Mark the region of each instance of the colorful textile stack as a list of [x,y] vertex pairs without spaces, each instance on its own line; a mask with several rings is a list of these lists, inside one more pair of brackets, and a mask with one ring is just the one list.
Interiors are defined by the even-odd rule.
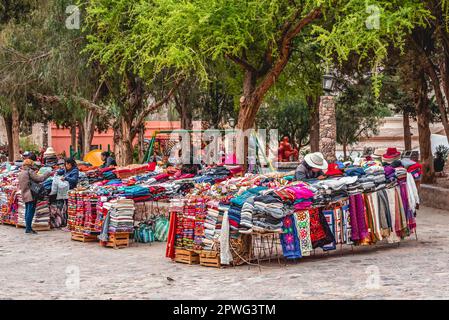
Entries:
[[67,228],[71,231],[75,229],[75,224],[77,212],[77,192],[75,191],[69,191],[68,194],[68,209],[67,211],[68,215]]
[[204,199],[200,198],[192,197],[185,203],[184,208],[183,214],[182,225],[183,230],[182,232],[183,236],[182,243],[182,247],[189,249],[193,249],[194,245],[195,231],[195,223],[196,217],[198,213],[202,213],[205,209],[204,203]]
[[132,233],[134,229],[134,223],[133,219],[134,213],[134,201],[130,199],[118,199],[111,201],[111,208],[109,211],[110,218],[109,225],[109,233],[113,233],[124,232]]
[[138,186],[140,185],[133,185],[135,186],[122,187],[118,188],[119,193],[120,191],[120,196],[126,197],[127,199],[131,199],[135,202],[143,202],[147,201],[151,199],[150,191],[148,187]]
[[98,201],[96,205],[96,218],[94,227],[94,231],[97,233],[102,231],[104,221],[112,205],[108,202],[108,198],[104,196],[103,196],[98,199]]
[[282,232],[283,221],[284,217],[288,214],[288,211],[284,208],[284,204],[281,198],[274,191],[268,191],[270,192],[265,192],[258,196],[254,197],[253,225],[253,231],[264,232],[268,231],[271,232]]
[[422,173],[422,166],[420,163],[416,163],[414,164],[413,164],[408,167],[406,167],[408,172],[411,174],[412,174],[413,178],[418,181],[421,179]]
[[83,232],[85,212],[84,201],[85,192],[81,191],[79,191],[78,193],[77,191],[76,203],[76,207],[75,211],[76,213],[74,221],[73,227],[76,232]]
[[39,229],[50,228],[50,211],[48,198],[47,200],[39,201],[36,205],[36,209],[32,224],[33,228]]
[[212,250],[214,243],[214,239],[220,213],[219,210],[219,202],[215,200],[207,202],[207,212],[206,219],[204,223],[204,229],[203,250]]
[[89,234],[96,233],[97,207],[98,198],[96,195],[92,194],[85,194],[83,198],[84,212],[84,220],[83,227],[84,227],[83,231],[85,234]]
[[185,201],[184,199],[171,199],[170,202],[170,214],[171,216],[175,215],[176,217],[175,219],[171,219],[171,221],[175,221],[176,226],[174,239],[175,247],[181,248],[183,245],[183,216]]
[[194,244],[193,249],[196,250],[202,250],[203,248],[203,242],[205,238],[205,224],[207,213],[208,213],[206,204],[204,202],[200,202],[197,207],[198,212],[197,213],[195,219],[194,240]]
[[24,227],[25,227],[25,204],[23,201],[22,196],[20,191],[19,190],[16,194],[15,199],[16,197],[15,201],[17,205],[16,217],[14,219],[17,225]]

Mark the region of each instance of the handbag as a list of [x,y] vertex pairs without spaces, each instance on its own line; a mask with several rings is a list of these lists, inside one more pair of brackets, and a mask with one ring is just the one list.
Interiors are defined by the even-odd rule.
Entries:
[[34,201],[38,201],[44,199],[45,195],[46,195],[46,191],[42,184],[36,182],[31,179],[30,173],[28,170],[29,180],[29,187]]

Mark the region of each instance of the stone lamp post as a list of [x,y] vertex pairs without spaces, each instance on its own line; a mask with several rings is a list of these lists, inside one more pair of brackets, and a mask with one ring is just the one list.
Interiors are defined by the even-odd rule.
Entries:
[[335,99],[332,94],[334,87],[335,80],[334,75],[330,73],[326,73],[323,78],[323,88],[325,95],[320,98],[319,111],[319,136],[320,140],[319,149],[320,151],[328,162],[332,162],[336,161],[336,141],[337,135],[336,118]]

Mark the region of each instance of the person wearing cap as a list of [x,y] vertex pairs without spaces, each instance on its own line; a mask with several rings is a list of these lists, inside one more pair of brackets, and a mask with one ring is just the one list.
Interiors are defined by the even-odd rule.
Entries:
[[112,166],[117,166],[117,164],[115,160],[111,155],[109,152],[106,151],[101,153],[101,157],[103,162],[103,166],[102,164],[101,168],[106,168]]
[[327,162],[324,158],[323,154],[319,152],[307,154],[304,158],[303,162],[298,166],[295,172],[295,180],[299,181],[303,180],[314,179],[323,179],[325,176],[323,170],[327,170],[328,166]]
[[36,201],[33,197],[30,188],[30,184],[31,180],[37,183],[39,183],[44,181],[51,175],[51,171],[45,174],[40,175],[34,172],[32,169],[34,165],[34,161],[30,159],[25,159],[22,166],[22,169],[18,176],[19,186],[21,193],[23,201],[25,204],[25,219],[26,227],[25,234],[34,234],[38,233],[32,229],[32,223],[35,212],[36,206]]
[[26,159],[30,159],[34,161],[35,162],[37,161],[37,157],[34,153],[29,151],[25,151],[22,155],[22,156],[24,160]]

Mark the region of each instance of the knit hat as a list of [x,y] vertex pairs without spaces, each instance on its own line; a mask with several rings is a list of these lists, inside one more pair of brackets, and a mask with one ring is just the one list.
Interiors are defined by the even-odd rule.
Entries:
[[30,168],[34,166],[34,161],[30,159],[25,159],[23,162],[23,166],[30,167]]
[[343,172],[341,171],[336,163],[332,163],[328,165],[328,169],[326,173],[327,176],[339,176],[343,175]]
[[56,154],[56,153],[52,147],[48,147],[44,154],[44,157],[55,156]]
[[328,164],[326,160],[324,158],[323,154],[319,152],[314,152],[316,153],[311,153],[307,154],[304,158],[304,160],[310,167],[318,169],[325,170],[328,168]]

